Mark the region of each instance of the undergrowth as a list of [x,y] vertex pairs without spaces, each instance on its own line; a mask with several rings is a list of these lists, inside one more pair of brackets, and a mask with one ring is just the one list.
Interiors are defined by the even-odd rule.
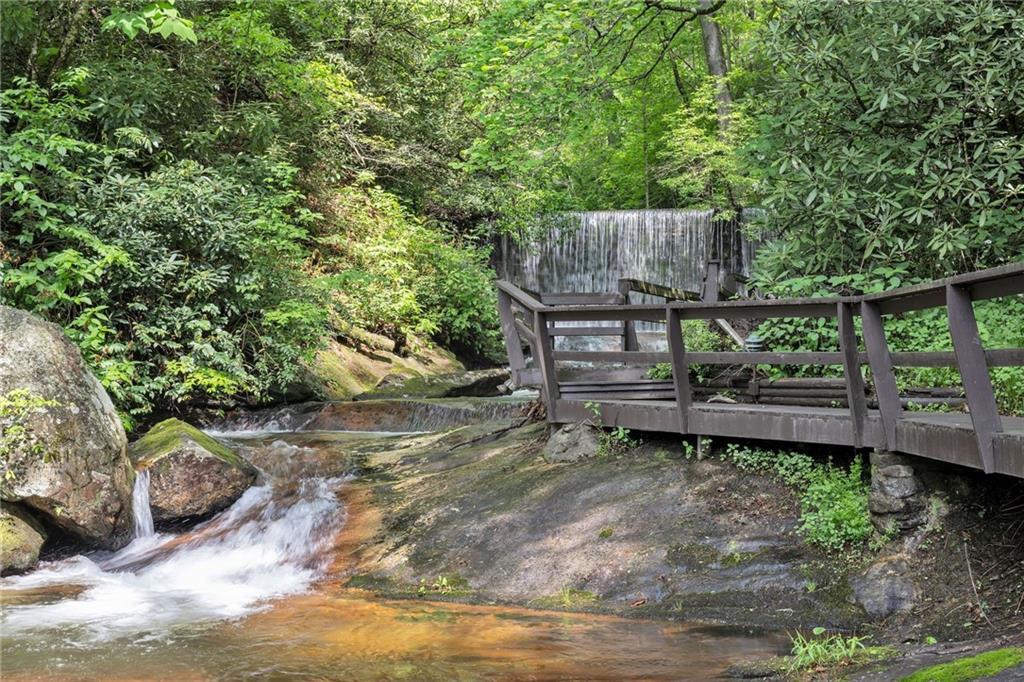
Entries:
[[873,532],[868,505],[868,486],[863,477],[863,463],[858,456],[847,470],[830,462],[822,464],[805,454],[756,448],[730,443],[719,453],[722,460],[729,461],[742,470],[773,474],[800,492],[801,522],[799,531],[808,543],[833,551],[867,540]]

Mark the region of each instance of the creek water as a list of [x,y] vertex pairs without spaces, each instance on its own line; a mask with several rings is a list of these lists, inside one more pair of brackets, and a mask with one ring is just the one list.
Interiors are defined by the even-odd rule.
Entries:
[[117,553],[93,553],[44,564],[31,574],[0,580],[3,680],[150,679],[181,680],[278,679],[289,677],[340,680],[384,680],[709,679],[719,676],[731,662],[780,653],[788,641],[785,635],[593,615],[538,611],[524,608],[381,599],[343,586],[353,549],[345,530],[354,523],[344,501],[364,456],[378,449],[396,447],[409,433],[306,432],[222,434],[262,471],[260,484],[248,490],[233,506],[192,530],[178,534],[153,532],[145,487],[135,489],[137,538]]

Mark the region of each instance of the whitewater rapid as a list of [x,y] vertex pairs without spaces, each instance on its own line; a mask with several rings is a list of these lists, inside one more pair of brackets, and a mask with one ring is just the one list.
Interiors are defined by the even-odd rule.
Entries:
[[[5,635],[72,627],[91,639],[104,639],[134,634],[167,632],[176,625],[241,617],[265,606],[271,599],[303,592],[327,570],[334,538],[345,522],[345,512],[337,493],[345,478],[315,478],[250,488],[235,504],[209,521],[180,536],[152,533],[152,519],[136,513],[136,538],[127,547],[111,555],[81,556],[45,564],[31,574],[1,579],[0,588],[8,594],[26,590],[52,590],[59,598],[41,603],[6,605],[0,620]],[[136,500],[144,495],[136,486]]]

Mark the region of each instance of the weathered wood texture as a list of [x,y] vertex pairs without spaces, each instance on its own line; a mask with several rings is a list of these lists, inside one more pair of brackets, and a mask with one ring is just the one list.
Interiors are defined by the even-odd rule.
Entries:
[[[604,425],[663,432],[887,449],[1024,478],[1024,419],[999,415],[989,372],[991,366],[1024,366],[1024,348],[984,349],[973,312],[973,301],[1024,293],[1024,263],[1016,263],[878,294],[812,299],[717,301],[705,290],[702,302],[694,294],[635,280],[622,280],[619,293],[534,295],[506,282],[497,282],[499,313],[513,378],[518,385],[540,383],[551,423],[564,423],[593,417],[586,403],[594,403]],[[780,317],[836,318],[839,330],[838,351],[792,352],[687,352],[682,327],[683,320],[763,319]],[[945,306],[953,345],[953,351],[890,351],[884,330],[885,315]],[[895,367],[957,367],[964,389],[898,388]],[[766,380],[757,378],[756,365],[841,365],[843,378]],[[621,351],[557,351],[551,342],[554,336],[610,335],[623,337]],[[633,325],[638,319],[667,323],[668,352],[639,350]],[[559,362],[610,364],[623,369],[594,369],[609,378],[598,380],[559,380]],[[725,379],[694,383],[688,370],[695,365],[731,366]],[[910,404],[967,405],[967,414],[905,411]],[[672,380],[646,379],[644,367],[670,362]],[[665,297],[664,305],[629,303],[631,290]],[[584,323],[614,321],[614,326],[558,326],[559,322]],[[530,348],[534,366],[530,368],[522,351],[524,340]],[[872,394],[861,371],[864,364],[870,366]],[[862,337],[858,340],[856,319],[859,315]]]

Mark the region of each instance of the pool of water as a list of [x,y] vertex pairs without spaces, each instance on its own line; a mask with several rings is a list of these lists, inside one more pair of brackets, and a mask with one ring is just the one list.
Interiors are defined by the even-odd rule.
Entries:
[[343,587],[349,545],[340,540],[348,520],[343,497],[360,456],[375,448],[401,447],[402,434],[281,433],[248,438],[238,444],[265,473],[262,481],[225,512],[187,533],[172,535],[143,531],[131,545],[117,553],[97,553],[49,563],[32,574],[0,580],[3,680],[193,680],[274,679],[407,680],[714,679],[731,663],[783,652],[789,641],[787,635],[593,615],[538,611],[514,607],[387,600]]

